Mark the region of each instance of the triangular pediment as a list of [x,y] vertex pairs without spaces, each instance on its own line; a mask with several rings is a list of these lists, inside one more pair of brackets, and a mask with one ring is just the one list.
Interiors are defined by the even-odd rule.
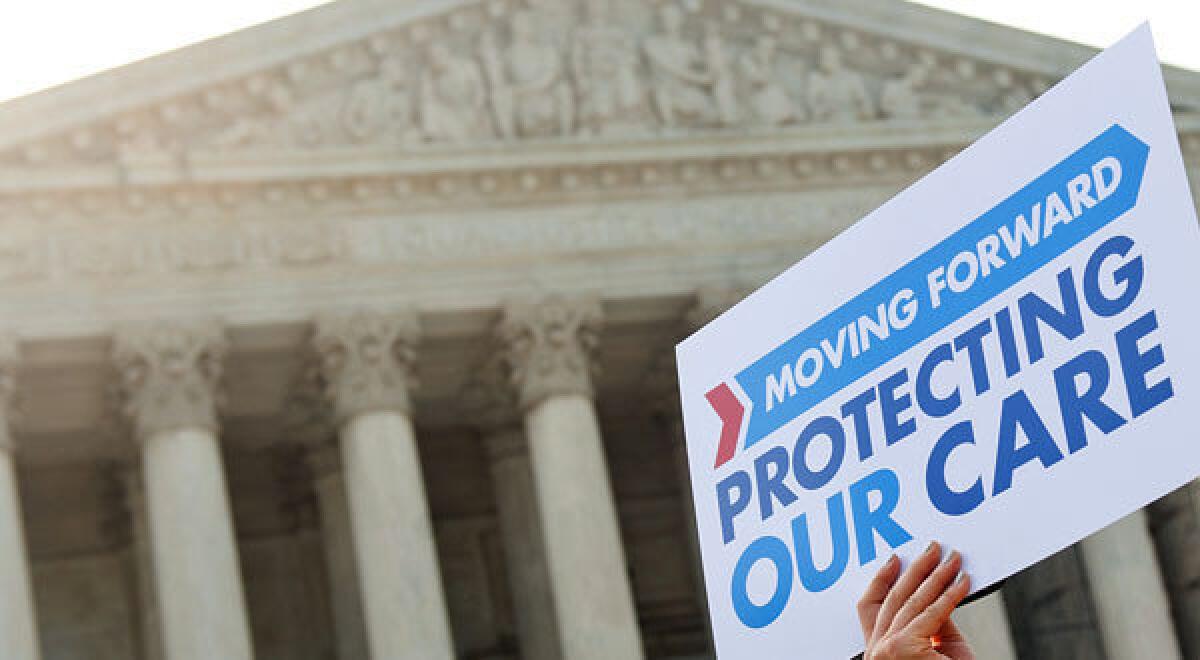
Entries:
[[[96,164],[206,162],[257,154],[380,152],[408,154],[470,150],[494,153],[496,144],[582,144],[718,135],[761,135],[890,122],[913,127],[996,122],[1030,100],[1094,52],[1083,47],[905,3],[858,0],[670,0],[429,0],[422,2],[343,1],[116,70],[0,106],[0,161],[9,166],[61,168]],[[1179,109],[1200,108],[1200,74],[1168,69],[1173,100]]]

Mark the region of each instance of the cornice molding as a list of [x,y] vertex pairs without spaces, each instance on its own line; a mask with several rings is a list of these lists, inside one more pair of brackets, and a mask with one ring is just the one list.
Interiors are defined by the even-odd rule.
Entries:
[[[881,122],[843,127],[834,131],[811,126],[778,133],[660,138],[607,144],[533,143],[519,150],[499,149],[485,156],[453,149],[431,149],[422,154],[399,154],[367,149],[325,153],[240,155],[241,162],[226,160],[198,164],[183,171],[149,169],[133,175],[116,173],[106,166],[42,171],[0,166],[0,224],[14,240],[20,240],[21,223],[107,224],[154,223],[189,224],[222,219],[272,219],[292,223],[296,217],[385,212],[406,215],[427,210],[449,211],[659,197],[672,194],[715,195],[748,191],[784,191],[904,183],[922,176],[988,131],[995,122]],[[1200,163],[1200,115],[1182,114],[1176,121],[1184,154],[1190,165]]]

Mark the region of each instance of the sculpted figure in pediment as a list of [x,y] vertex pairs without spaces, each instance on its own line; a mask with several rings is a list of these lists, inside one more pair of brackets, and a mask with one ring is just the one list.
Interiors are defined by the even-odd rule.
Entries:
[[776,40],[767,34],[757,38],[753,47],[742,55],[739,62],[741,74],[749,87],[748,104],[750,108],[753,122],[762,125],[773,126],[803,119],[803,112],[796,105],[776,75],[774,69],[777,46]]
[[572,40],[571,69],[577,85],[579,129],[586,134],[597,135],[616,132],[626,132],[640,124],[644,113],[644,90],[638,74],[638,51],[632,33],[612,20],[609,0],[587,0],[584,23],[576,29]]
[[403,59],[397,56],[390,56],[381,61],[377,75],[353,85],[341,108],[340,117],[343,128],[352,141],[361,142],[380,140],[387,142],[411,143],[419,140],[420,135],[415,125],[413,114],[413,100]]
[[919,90],[926,82],[928,75],[928,70],[926,66],[918,64],[908,69],[902,76],[886,81],[882,88],[880,98],[880,106],[882,114],[886,117],[900,119],[913,119],[921,117],[925,112]]
[[433,41],[427,50],[428,60],[422,77],[420,91],[421,127],[428,140],[460,143],[490,137],[492,133],[487,104],[487,88],[481,69],[472,57],[453,54],[448,45],[440,41]]
[[818,52],[818,68],[809,76],[807,98],[812,117],[817,120],[847,122],[867,120],[875,117],[876,111],[872,100],[868,93],[862,76],[843,64],[840,51],[830,45],[826,45]]
[[212,140],[213,147],[228,148],[252,145],[276,145],[286,142],[296,122],[303,123],[307,120],[292,119],[292,115],[298,111],[298,105],[291,90],[283,81],[270,78],[256,78],[247,83],[250,94],[265,106],[269,116],[236,117],[233,122],[215,135]]
[[736,124],[740,118],[740,111],[737,97],[736,82],[731,65],[731,59],[728,54],[725,41],[720,33],[717,23],[709,21],[705,26],[703,45],[706,65],[711,82],[711,92],[716,111],[716,120],[720,125],[727,126]]
[[884,117],[902,119],[967,117],[978,115],[979,110],[958,97],[946,94],[940,95],[931,92],[927,89],[931,75],[931,68],[925,64],[916,64],[902,75],[884,83],[880,97],[880,110]]
[[714,80],[707,68],[704,54],[682,35],[683,17],[681,9],[672,3],[660,7],[659,16],[661,31],[646,38],[643,49],[650,67],[655,105],[660,120],[665,127],[670,128],[677,126],[681,120],[702,120],[714,114],[708,91]]
[[574,118],[574,101],[571,88],[565,74],[564,60],[558,47],[536,28],[532,15],[527,11],[518,11],[512,18],[510,26],[512,37],[511,45],[503,54],[499,53],[491,35],[486,35],[483,47],[484,58],[492,85],[491,102],[501,137],[507,138],[570,134]]

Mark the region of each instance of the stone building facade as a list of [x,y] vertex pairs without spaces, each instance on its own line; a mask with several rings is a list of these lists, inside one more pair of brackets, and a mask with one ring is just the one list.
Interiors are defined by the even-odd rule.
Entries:
[[[711,658],[690,518],[672,365],[673,343],[988,130],[1090,56],[1088,49],[907,4],[874,0],[346,0],[0,105],[0,429],[0,656],[16,659],[246,660]],[[1200,487],[1192,485],[1008,581],[1003,591],[959,612],[986,658],[1200,658]],[[1165,71],[1188,164],[1200,168],[1200,73]]]

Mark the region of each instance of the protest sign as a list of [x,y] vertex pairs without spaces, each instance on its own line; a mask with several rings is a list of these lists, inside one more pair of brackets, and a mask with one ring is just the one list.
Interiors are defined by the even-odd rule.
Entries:
[[847,658],[864,646],[853,607],[870,578],[893,552],[908,562],[934,538],[962,552],[976,588],[984,588],[1115,521],[1200,475],[1200,443],[1195,430],[1200,400],[1200,321],[1195,290],[1200,278],[1200,235],[1164,86],[1148,27],[1144,25],[958,155],[680,344],[677,352],[690,470],[714,634],[720,658]]

